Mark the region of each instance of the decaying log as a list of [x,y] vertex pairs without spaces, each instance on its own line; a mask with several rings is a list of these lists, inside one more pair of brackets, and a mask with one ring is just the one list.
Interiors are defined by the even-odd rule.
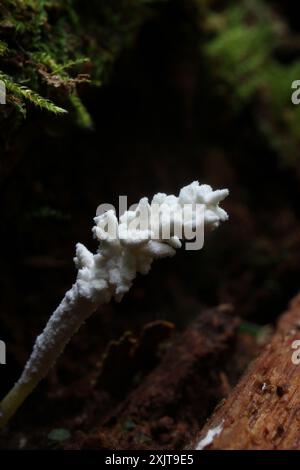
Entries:
[[280,318],[274,335],[270,342],[259,356],[253,363],[228,398],[219,404],[212,416],[196,438],[190,448],[199,449],[250,449],[300,449],[300,365],[297,359],[300,348],[295,341],[300,340],[300,294],[290,304],[289,309]]
[[137,386],[111,415],[98,432],[88,435],[83,444],[83,448],[91,448],[106,446],[121,449],[152,448],[155,441],[155,448],[167,449],[182,448],[205,421],[207,417],[221,398],[227,395],[228,390],[224,390],[224,383],[225,379],[224,366],[233,353],[239,325],[239,319],[232,314],[232,308],[224,305],[201,313],[194,322],[189,325],[185,331],[178,336],[165,354],[160,364]]

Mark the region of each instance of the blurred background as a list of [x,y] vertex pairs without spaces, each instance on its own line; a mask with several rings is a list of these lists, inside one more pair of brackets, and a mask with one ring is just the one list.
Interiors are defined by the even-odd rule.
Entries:
[[[55,369],[21,410],[3,444],[7,447],[19,446],[25,429],[27,439],[24,445],[35,448],[50,445],[46,434],[53,428],[87,431],[95,424],[82,417],[91,395],[88,381],[111,341],[120,339],[127,331],[137,338],[149,322],[160,322],[163,337],[168,329],[184,330],[206,308],[229,303],[246,327],[257,328],[274,323],[300,287],[300,107],[291,103],[292,82],[300,79],[300,46],[299,21],[293,1],[242,0],[238,1],[178,0],[46,1],[3,0],[0,6],[0,77],[7,87],[7,105],[0,105],[0,205],[1,209],[0,338],[7,343],[7,366],[1,366],[0,390],[3,395],[19,376],[37,335],[75,278],[76,272],[72,261],[76,242],[80,241],[93,250],[98,246],[90,234],[96,209],[100,203],[118,204],[118,195],[127,195],[129,204],[159,191],[176,194],[181,187],[195,180],[220,188],[229,187],[230,195],[223,205],[231,219],[207,237],[202,252],[180,251],[175,258],[156,263],[147,277],[139,276],[133,288],[119,305],[113,303],[100,309],[71,342]],[[122,375],[125,367],[117,353],[105,398],[102,391],[94,415],[100,424],[106,408],[111,410],[126,398],[130,390],[142,381],[146,371],[125,379]],[[146,367],[147,374],[159,361],[165,349],[160,347]],[[145,432],[144,441],[134,442],[137,447],[153,438]],[[83,393],[70,399],[69,392],[83,389]],[[132,430],[132,422],[126,422],[126,432]]]

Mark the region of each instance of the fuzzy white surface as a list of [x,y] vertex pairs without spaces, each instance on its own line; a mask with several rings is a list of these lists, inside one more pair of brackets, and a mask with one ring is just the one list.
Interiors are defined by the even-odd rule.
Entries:
[[[201,185],[196,181],[182,188],[178,197],[161,193],[156,194],[150,204],[147,197],[141,199],[135,211],[127,211],[121,216],[119,222],[113,210],[95,218],[94,234],[100,243],[98,252],[95,256],[81,244],[77,244],[75,261],[78,268],[78,286],[83,295],[94,301],[108,302],[113,296],[118,302],[130,288],[137,273],[145,274],[149,272],[153,260],[174,255],[177,248],[181,248],[181,241],[176,234],[183,222],[196,230],[197,223],[195,205],[200,204],[204,206],[204,225],[212,229],[217,227],[221,221],[226,221],[229,215],[218,205],[229,193],[227,189],[213,191],[210,185]],[[159,239],[159,234],[169,227],[171,222],[173,229],[168,239]],[[143,220],[143,214],[147,215],[147,221],[151,220],[151,225],[146,223],[145,228],[141,228]],[[106,228],[110,226],[110,231]]]
[[204,438],[199,441],[196,447],[196,450],[203,450],[208,446],[213,443],[215,437],[221,434],[223,427],[224,422],[222,421],[219,425],[214,428],[210,429],[207,433]]
[[[94,236],[99,240],[99,248],[96,254],[91,253],[84,245],[78,243],[76,247],[76,256],[74,260],[78,269],[77,280],[50,318],[42,334],[38,336],[32,353],[19,380],[19,384],[27,383],[32,380],[40,380],[48,371],[73,335],[81,325],[96,309],[101,304],[109,301],[114,297],[118,302],[130,288],[137,273],[147,274],[150,269],[153,260],[174,255],[177,248],[181,248],[181,240],[175,235],[176,229],[183,222],[191,226],[198,224],[194,208],[194,204],[204,204],[204,224],[210,228],[216,228],[221,221],[225,221],[228,217],[226,212],[218,205],[228,194],[228,189],[213,191],[209,185],[199,185],[198,181],[193,183],[181,189],[178,197],[161,193],[156,194],[150,204],[147,198],[141,199],[135,211],[127,211],[118,220],[113,211],[109,211],[102,215],[95,218]],[[164,227],[169,222],[170,208],[172,208],[171,214],[173,231],[168,239],[153,239],[155,233],[159,234]],[[134,223],[140,219],[141,213],[146,213],[154,220],[150,228],[140,228]],[[189,204],[186,218],[182,218],[184,207]],[[113,229],[114,236],[107,228]]]

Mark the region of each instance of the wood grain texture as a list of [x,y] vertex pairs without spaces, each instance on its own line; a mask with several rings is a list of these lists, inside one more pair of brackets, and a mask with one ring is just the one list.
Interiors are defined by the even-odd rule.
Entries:
[[293,363],[292,356],[295,351],[292,347],[293,342],[300,339],[300,294],[290,304],[289,309],[280,318],[274,335],[271,341],[259,356],[251,365],[229,397],[218,405],[212,416],[193,442],[192,448],[197,448],[201,442],[207,442],[207,437],[209,432],[221,426],[222,430],[219,434],[214,436],[211,443],[207,445],[204,449],[300,449],[300,366]]

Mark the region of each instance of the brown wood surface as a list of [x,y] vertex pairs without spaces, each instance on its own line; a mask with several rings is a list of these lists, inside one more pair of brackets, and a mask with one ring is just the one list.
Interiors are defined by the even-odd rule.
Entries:
[[[81,448],[113,448],[132,449],[137,448],[142,449],[151,444],[144,441],[155,435],[155,449],[180,449],[188,442],[200,426],[204,424],[207,417],[221,398],[227,395],[229,385],[227,377],[224,372],[225,364],[233,364],[233,357],[236,353],[239,319],[233,315],[231,307],[224,305],[203,312],[183,332],[179,333],[166,352],[158,366],[145,378],[111,414],[103,425],[96,431],[88,435],[84,441],[80,443]],[[240,376],[239,368],[244,369],[242,354],[239,359],[240,364],[232,365],[232,374]],[[136,435],[140,436],[138,443],[136,439]]]
[[288,310],[280,318],[275,333],[270,342],[259,356],[252,364],[227,399],[220,403],[209,420],[201,431],[196,437],[191,447],[196,449],[199,444],[206,437],[219,427],[220,432],[214,436],[211,443],[203,448],[208,449],[300,449],[300,365],[294,364],[291,357],[295,351],[292,347],[293,342],[300,339],[300,294],[291,303]]

